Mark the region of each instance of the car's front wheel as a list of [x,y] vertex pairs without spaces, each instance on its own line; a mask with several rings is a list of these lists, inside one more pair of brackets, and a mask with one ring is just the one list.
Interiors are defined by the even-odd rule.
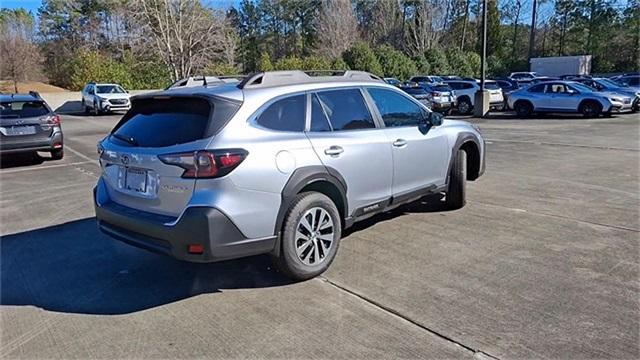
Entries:
[[341,235],[341,222],[339,212],[331,199],[323,194],[316,192],[306,192],[297,195],[287,213],[281,235],[279,254],[273,258],[276,265],[283,274],[295,280],[304,280],[312,278],[324,272],[334,259],[337,252]]
[[599,104],[594,101],[586,101],[580,105],[579,112],[586,118],[591,118],[596,117],[601,113],[602,109],[602,108]]
[[445,197],[445,204],[447,209],[453,210],[462,208],[466,203],[466,187],[467,165],[467,153],[463,150],[458,150],[452,164],[449,176],[448,188]]

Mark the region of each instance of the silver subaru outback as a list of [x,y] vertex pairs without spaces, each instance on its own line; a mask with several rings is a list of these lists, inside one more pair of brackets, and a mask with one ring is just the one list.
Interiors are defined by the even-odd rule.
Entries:
[[132,98],[132,107],[106,138],[98,144],[102,174],[94,190],[95,209],[99,227],[103,232],[121,241],[187,261],[208,262],[269,253],[283,274],[298,280],[311,278],[324,272],[335,257],[343,230],[355,222],[434,193],[446,193],[445,205],[452,210],[464,206],[466,180],[476,180],[484,171],[485,145],[478,129],[466,122],[446,120],[397,88],[368,73],[349,70],[337,76],[311,76],[299,70],[252,74],[238,84],[174,89]]

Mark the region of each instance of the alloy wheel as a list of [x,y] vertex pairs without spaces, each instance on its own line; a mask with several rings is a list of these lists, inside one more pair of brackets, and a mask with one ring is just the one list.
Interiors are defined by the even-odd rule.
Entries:
[[296,228],[295,241],[296,254],[302,263],[309,266],[314,266],[323,262],[327,257],[334,242],[334,223],[329,213],[324,209],[320,207],[313,207],[305,212],[300,219]]

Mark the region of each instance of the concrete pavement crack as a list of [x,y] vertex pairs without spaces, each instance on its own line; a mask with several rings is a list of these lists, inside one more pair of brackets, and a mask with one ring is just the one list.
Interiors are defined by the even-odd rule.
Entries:
[[475,358],[484,359],[482,358],[499,359],[499,358],[488,353],[465,344],[449,336],[432,329],[410,318],[396,310],[384,305],[357,292],[338,284],[321,275],[318,279],[334,287],[339,290],[357,298],[393,316],[401,319],[445,341],[461,348],[471,353]]

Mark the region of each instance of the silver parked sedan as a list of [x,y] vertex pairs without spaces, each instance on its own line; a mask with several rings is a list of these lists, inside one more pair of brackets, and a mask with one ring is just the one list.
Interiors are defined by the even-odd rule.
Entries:
[[534,113],[580,113],[587,117],[595,117],[601,114],[608,115],[612,112],[623,110],[626,106],[630,107],[633,101],[631,97],[623,94],[598,92],[594,89],[577,82],[569,81],[547,81],[510,93],[508,102],[509,108],[514,109],[519,117],[527,117]]

